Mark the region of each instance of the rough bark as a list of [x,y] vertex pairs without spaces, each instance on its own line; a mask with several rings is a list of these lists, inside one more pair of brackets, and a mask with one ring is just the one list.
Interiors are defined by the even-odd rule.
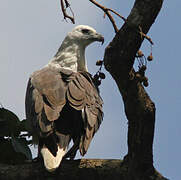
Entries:
[[153,148],[152,150],[154,136],[155,114],[155,106],[142,85],[134,77],[135,72],[133,66],[136,53],[139,49],[143,40],[138,32],[139,26],[142,26],[142,31],[146,34],[155,20],[162,6],[163,0],[136,0],[132,10],[125,23],[105,50],[104,63],[106,68],[110,73],[116,82],[124,101],[125,111],[128,121],[128,152],[123,161],[117,160],[86,160],[86,159],[71,161],[64,161],[56,173],[52,174],[46,172],[42,166],[42,164],[37,163],[37,164],[11,165],[0,164],[0,179],[8,180],[15,179],[60,179],[64,180],[75,179],[99,180],[103,179],[106,180],[110,179],[115,180],[167,180],[155,170],[153,164]]
[[132,180],[140,180],[144,179],[146,180],[153,179],[153,175],[155,171],[153,164],[153,148],[152,150],[154,134],[155,116],[155,106],[153,102],[148,95],[144,88],[139,81],[135,78],[135,72],[133,68],[136,53],[139,49],[143,40],[141,36],[138,31],[139,27],[141,27],[144,34],[146,34],[155,20],[161,8],[163,1],[161,0],[136,0],[133,8],[125,23],[116,35],[113,40],[106,49],[104,59],[106,69],[108,70],[116,82],[123,99],[125,108],[125,112],[128,120],[128,153],[125,157],[123,162],[128,168],[127,175],[127,179]]
[[[84,159],[80,160],[68,161],[63,161],[60,168],[54,173],[48,173],[45,169],[41,163],[32,163],[20,165],[8,165],[0,164],[0,179],[5,180],[17,180],[15,179],[22,180],[54,180],[58,179],[65,180],[108,180],[128,180],[124,173],[128,170],[123,166],[121,165],[122,161],[120,160],[111,160],[89,159]],[[164,180],[160,174],[156,172],[155,172],[154,176],[158,178],[155,180]]]

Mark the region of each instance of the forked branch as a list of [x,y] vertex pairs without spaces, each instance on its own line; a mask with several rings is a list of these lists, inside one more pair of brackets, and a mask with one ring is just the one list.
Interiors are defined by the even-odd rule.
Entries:
[[[73,24],[75,24],[75,20],[73,11],[72,10],[68,1],[69,0],[60,0],[61,6],[61,8],[65,21],[67,18],[70,19]],[[69,8],[72,14],[72,16],[69,16],[66,11],[67,8]]]
[[141,38],[146,38],[151,44],[152,46],[154,44],[151,38],[144,33],[143,32],[141,26],[139,26],[139,32],[141,36]]
[[116,34],[118,31],[118,29],[116,25],[115,21],[110,12],[114,13],[116,15],[122,19],[126,22],[126,19],[115,11],[109,8],[107,8],[101,5],[94,0],[88,0],[91,2],[96,6],[103,10],[105,14],[106,15],[107,15],[112,24],[114,28]]
[[[110,8],[105,7],[94,0],[88,0],[91,2],[96,6],[103,10],[105,14],[106,15],[107,15],[112,24],[114,28],[116,34],[118,32],[118,28],[117,27],[114,19],[110,12],[114,13],[116,15],[121,18],[124,22],[127,22],[126,18],[122,16],[118,13],[112,9]],[[139,32],[142,38],[146,38],[153,46],[153,42],[151,38],[144,33],[143,34],[142,29],[139,25]]]

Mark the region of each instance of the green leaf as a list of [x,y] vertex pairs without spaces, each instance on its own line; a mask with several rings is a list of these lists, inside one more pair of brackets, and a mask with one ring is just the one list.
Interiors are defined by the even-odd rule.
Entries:
[[27,144],[27,142],[25,138],[21,138],[13,137],[12,138],[11,142],[12,140],[12,144],[13,146],[15,151],[18,152],[22,153],[28,158],[26,159],[32,160],[32,154],[30,149]]
[[20,134],[19,125],[20,120],[19,119],[16,115],[17,114],[15,114],[7,109],[3,108],[0,108],[0,128],[1,126],[0,131],[0,137],[7,136],[11,136],[13,134],[14,136],[18,136]]

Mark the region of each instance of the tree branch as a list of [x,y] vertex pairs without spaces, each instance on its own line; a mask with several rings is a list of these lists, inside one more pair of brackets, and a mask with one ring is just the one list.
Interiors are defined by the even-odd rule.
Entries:
[[[96,6],[103,10],[105,14],[106,15],[107,15],[112,24],[116,34],[118,32],[118,28],[117,27],[114,19],[110,13],[111,12],[118,16],[119,17],[126,23],[127,21],[127,19],[122,16],[118,13],[112,9],[105,7],[98,3],[94,0],[88,0],[91,2]],[[144,33],[143,34],[142,29],[140,25],[138,29],[135,29],[135,31],[138,31],[140,33],[141,37],[146,38],[152,45],[154,44],[151,38]]]
[[[54,173],[48,173],[45,169],[43,165],[39,163],[33,163],[18,165],[10,165],[0,164],[0,179],[5,180],[16,180],[14,179],[23,180],[33,180],[31,179],[42,180],[58,179],[65,180],[107,180],[126,180],[126,176],[125,178],[124,173],[126,171],[126,167],[121,165],[122,161],[120,160],[111,160],[89,159],[83,159],[81,160],[67,161],[63,161],[60,168]],[[154,176],[157,177],[157,180],[165,180],[159,173],[155,172]]]
[[[66,0],[60,0],[61,5],[61,9],[65,20],[66,20],[66,18],[70,19],[73,24],[75,24],[74,14],[72,10],[68,1]],[[66,8],[68,8],[69,7],[73,16],[72,17],[67,14],[66,12]],[[64,4],[65,1],[65,6]]]
[[96,6],[103,10],[104,12],[108,17],[112,24],[114,28],[116,34],[118,32],[118,28],[117,27],[114,19],[110,13],[109,11],[113,12],[115,14],[125,21],[126,21],[126,19],[115,11],[109,8],[107,8],[101,5],[94,0],[88,0],[91,2]]

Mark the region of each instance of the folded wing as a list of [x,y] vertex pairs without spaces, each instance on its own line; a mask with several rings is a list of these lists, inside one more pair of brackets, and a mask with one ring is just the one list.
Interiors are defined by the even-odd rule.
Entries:
[[[56,71],[48,67],[46,67],[41,70],[33,73],[29,81],[26,94],[26,113],[27,119],[31,127],[31,132],[35,140],[38,140],[42,138],[47,138],[53,134],[59,137],[55,141],[62,148],[67,147],[71,138],[77,139],[75,136],[79,137],[79,148],[81,155],[84,155],[87,151],[90,143],[95,133],[98,129],[101,123],[103,118],[102,105],[103,103],[99,93],[98,89],[95,85],[93,80],[91,76],[88,72],[72,72],[72,71],[63,69],[59,71]],[[56,147],[55,150],[49,150],[53,153],[56,151]],[[77,129],[79,130],[77,133]]]

